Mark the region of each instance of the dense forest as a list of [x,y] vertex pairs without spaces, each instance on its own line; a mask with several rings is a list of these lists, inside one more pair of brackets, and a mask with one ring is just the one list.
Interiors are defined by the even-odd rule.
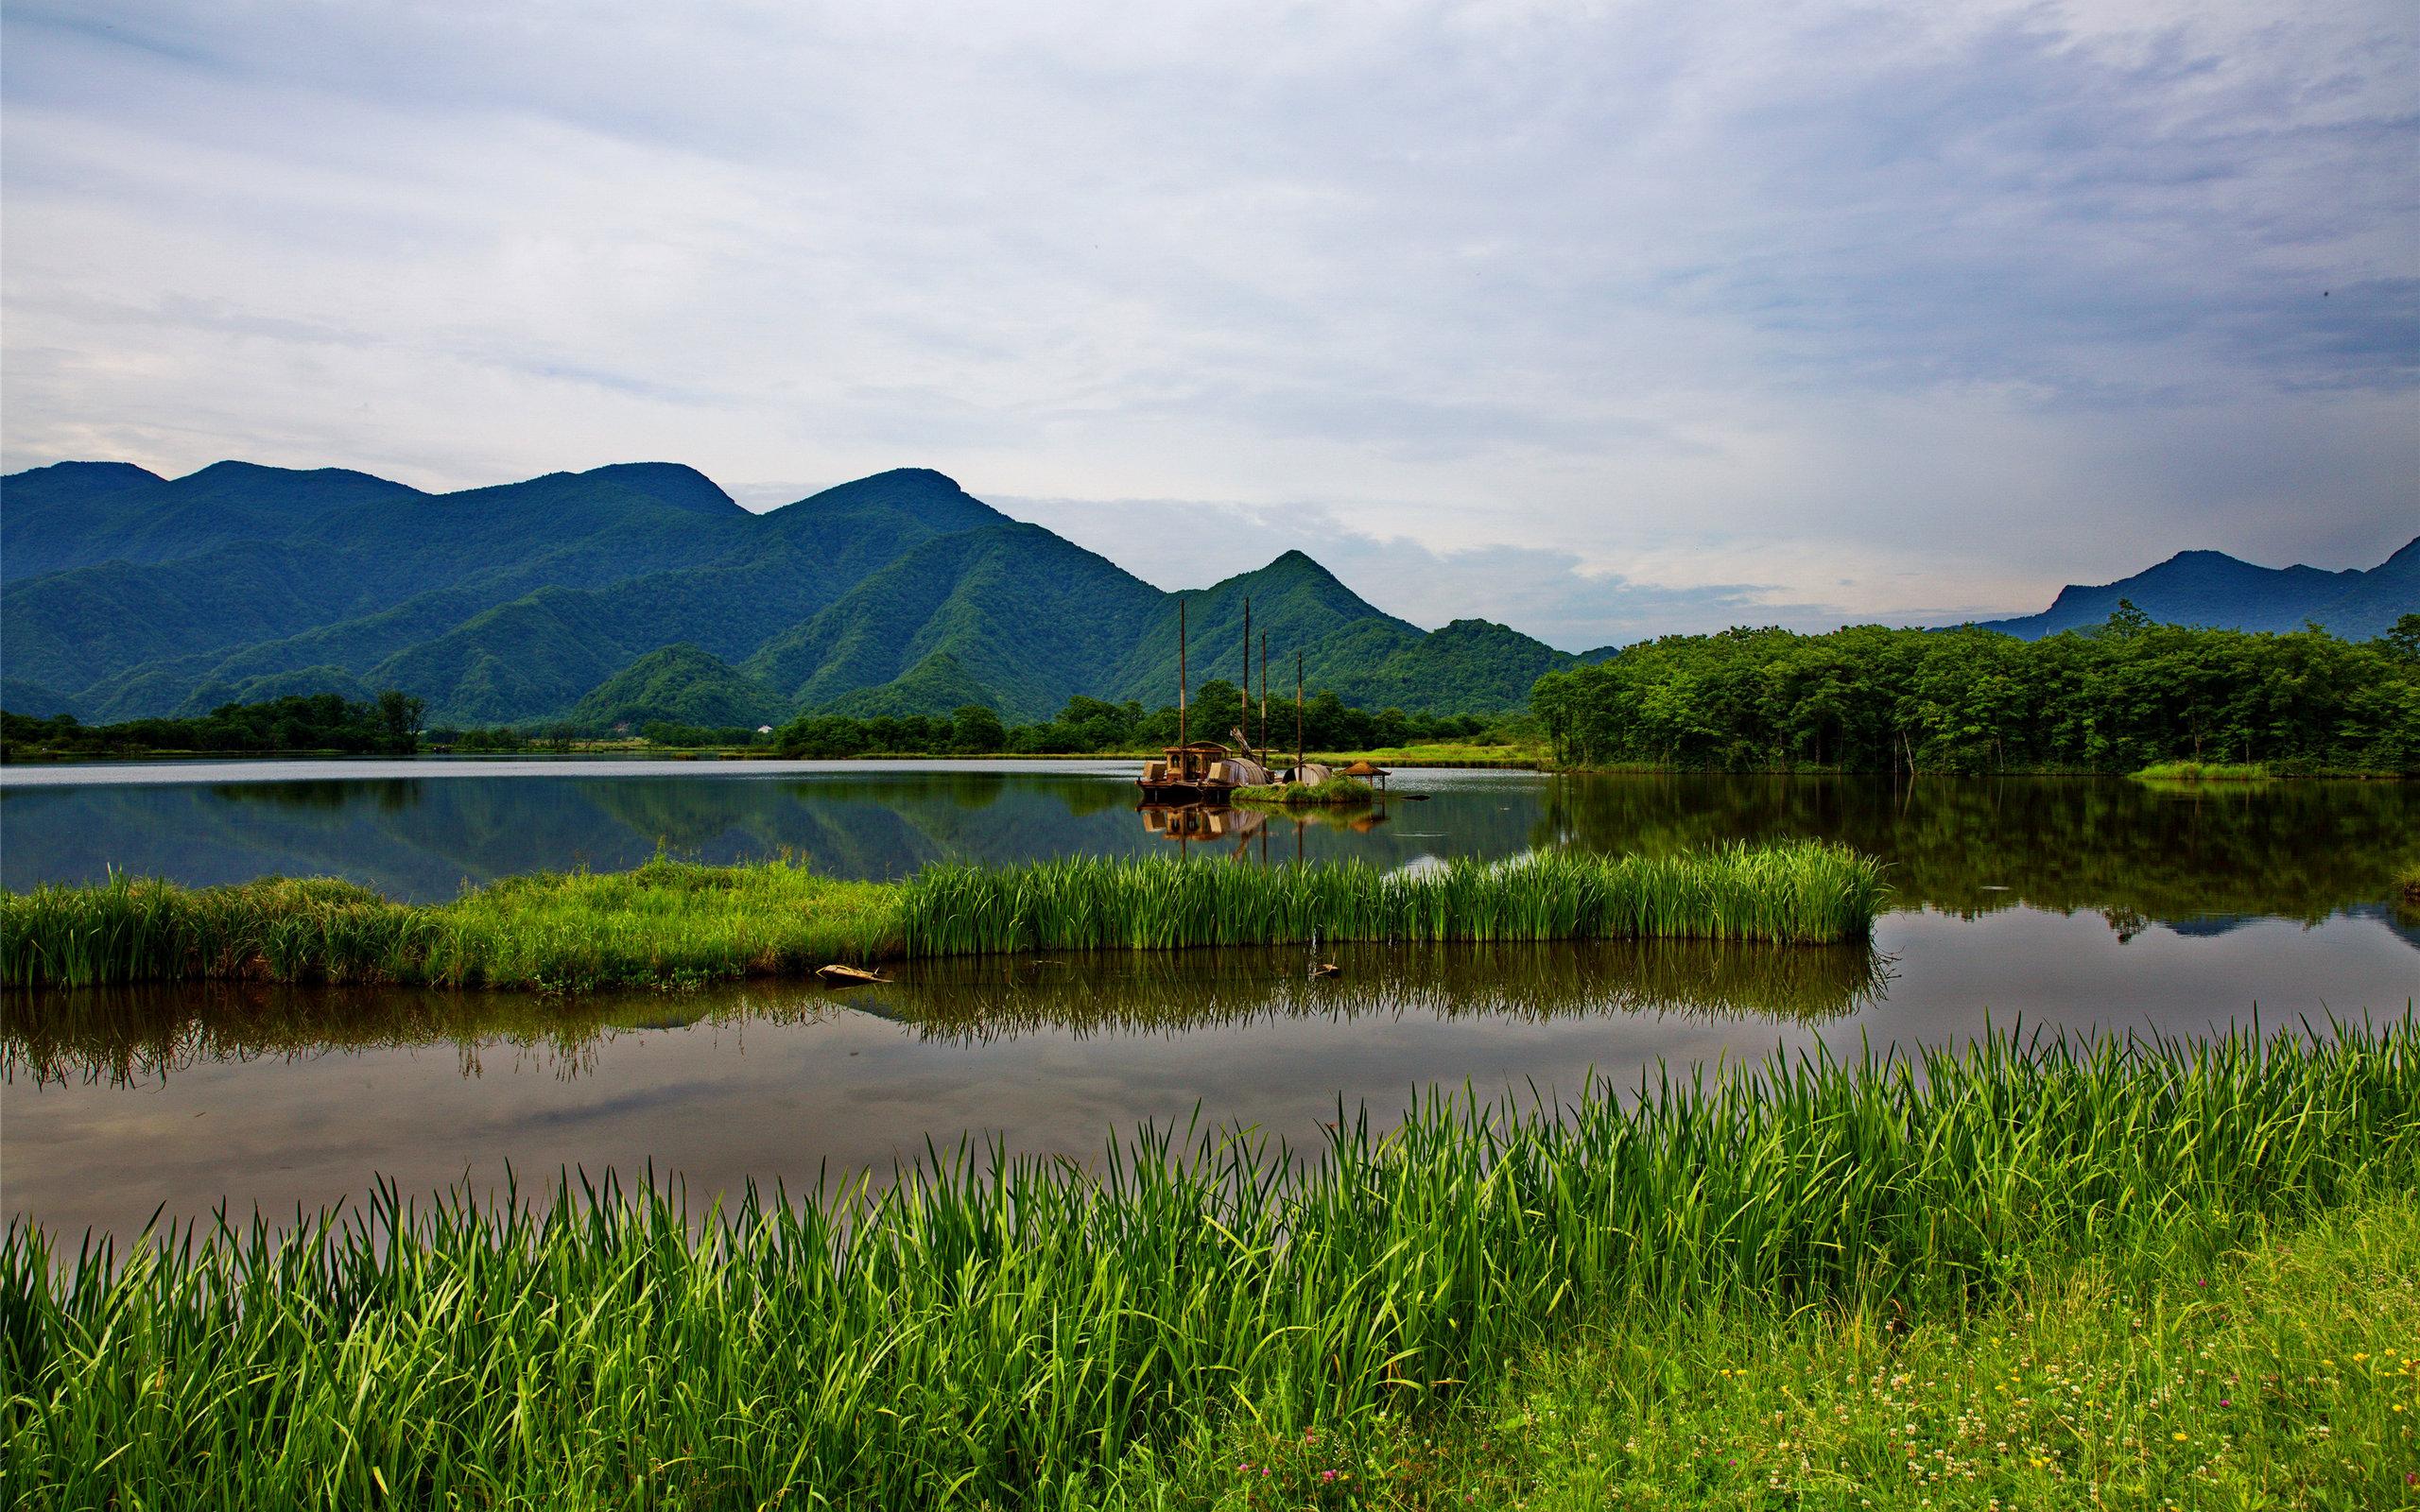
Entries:
[[1543,676],[1531,698],[1558,762],[1580,766],[1635,765],[1733,771],[1819,769],[1882,772],[2129,771],[2173,758],[2261,764],[2273,771],[2420,771],[2420,614],[2406,614],[2385,636],[2352,643],[2315,629],[2256,633],[2160,625],[2123,602],[2103,626],[2029,642],[1978,627],[1938,631],[1861,627],[1816,636],[1765,628],[1663,638],[1631,647],[1603,662]]
[[411,754],[418,750],[423,701],[390,690],[369,701],[353,701],[332,694],[289,696],[248,704],[227,704],[197,718],[151,718],[88,727],[67,713],[43,718],[0,713],[0,751],[11,758],[27,755],[131,755],[155,752]]
[[[981,705],[962,707],[947,717],[910,715],[864,717],[830,713],[802,716],[778,729],[772,740],[783,755],[822,759],[891,752],[983,754],[1069,753],[1148,750],[1178,743],[1180,712],[1171,704],[1151,711],[1138,701],[1116,703],[1081,696],[1070,699],[1053,720],[1009,726]],[[1512,721],[1472,714],[1410,713],[1392,708],[1374,713],[1350,706],[1334,691],[1324,690],[1305,700],[1300,735],[1305,750],[1360,750],[1436,741],[1503,740]],[[1189,738],[1231,743],[1245,715],[1240,689],[1225,679],[1212,679],[1197,688],[1185,713],[1184,727]],[[1265,731],[1258,698],[1254,699],[1250,735],[1253,744],[1291,751],[1298,736],[1292,699],[1268,701]]]

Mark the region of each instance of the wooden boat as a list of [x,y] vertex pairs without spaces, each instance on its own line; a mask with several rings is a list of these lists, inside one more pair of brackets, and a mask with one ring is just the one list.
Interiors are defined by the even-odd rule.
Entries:
[[1268,784],[1271,780],[1269,771],[1256,761],[1214,742],[1191,742],[1182,746],[1166,747],[1163,760],[1149,762],[1137,782],[1145,804],[1164,806],[1195,803],[1225,803],[1238,787]]

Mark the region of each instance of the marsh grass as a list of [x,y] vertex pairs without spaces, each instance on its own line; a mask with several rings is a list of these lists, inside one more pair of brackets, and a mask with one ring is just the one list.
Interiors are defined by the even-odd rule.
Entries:
[[2138,780],[2156,782],[2260,782],[2270,780],[2273,775],[2267,765],[2209,763],[2187,760],[2153,764],[2134,772],[2132,776]]
[[1239,787],[1232,796],[1238,801],[1290,806],[1331,806],[1366,805],[1375,801],[1375,792],[1367,782],[1334,774],[1319,783],[1292,782]]
[[887,885],[835,881],[786,861],[707,868],[661,858],[626,873],[542,873],[502,881],[438,905],[405,905],[338,880],[271,880],[199,889],[119,875],[97,886],[51,886],[0,895],[0,979],[12,987],[82,987],[150,980],[243,979],[284,982],[390,983],[582,991],[615,986],[677,986],[723,977],[802,971],[832,959],[861,959],[896,950],[896,889]]
[[190,889],[144,878],[0,894],[0,981],[18,988],[207,979],[394,983],[569,991],[694,985],[718,978],[801,974],[824,962],[1044,949],[1135,948],[1303,941],[1689,937],[1824,944],[1864,938],[1883,896],[1879,864],[1840,847],[1800,843],[1646,859],[1548,853],[1494,865],[1465,862],[1418,875],[1387,874],[1357,862],[1264,869],[1212,861],[1075,859],[1015,867],[935,865],[903,884],[836,881],[786,861],[716,868],[658,859],[630,872],[542,874],[505,880],[436,906],[397,903],[342,881],[271,881]]
[[21,1222],[0,1243],[0,1470],[19,1505],[571,1504],[1092,1505],[1098,1490],[1244,1431],[1292,1440],[1436,1412],[1531,1349],[1641,1309],[1966,1313],[2012,1296],[2043,1266],[2088,1254],[2134,1277],[2191,1275],[2217,1246],[2420,1175],[2420,1024],[2402,1022],[2265,1040],[2246,1032],[2205,1042],[1996,1037],[1908,1058],[1774,1058],[1754,1074],[1651,1077],[1627,1097],[1600,1086],[1570,1108],[1481,1104],[1432,1092],[1392,1132],[1347,1114],[1310,1160],[1248,1132],[1140,1133],[1089,1169],[962,1145],[881,1184],[846,1181],[805,1202],[752,1190],[732,1208],[693,1211],[673,1188],[565,1181],[548,1202],[455,1195],[423,1206],[383,1188],[359,1211],[276,1233],[255,1220],[67,1249]]
[[903,929],[911,956],[1309,942],[1691,938],[1788,944],[1833,943],[1866,938],[1886,894],[1880,863],[1834,844],[1803,841],[1651,857],[1547,850],[1495,863],[1466,859],[1422,870],[1384,871],[1357,860],[1291,868],[1074,857],[1012,867],[933,866],[906,885]]
[[[1639,1308],[1521,1352],[1445,1425],[1409,1422],[1310,1442],[1238,1431],[1178,1480],[1239,1508],[1312,1506],[1344,1476],[1360,1505],[1528,1507],[1529,1512],[1594,1512],[1609,1506],[1856,1507],[1910,1512],[2083,1506],[2112,1509],[2411,1506],[2420,1499],[2413,1418],[2420,1415],[2420,1196],[2382,1187],[2307,1222],[2273,1223],[2199,1263],[2147,1270],[2084,1254],[1975,1311],[1858,1308],[1797,1314],[1751,1306]],[[1108,1503],[1148,1506],[1149,1487]]]

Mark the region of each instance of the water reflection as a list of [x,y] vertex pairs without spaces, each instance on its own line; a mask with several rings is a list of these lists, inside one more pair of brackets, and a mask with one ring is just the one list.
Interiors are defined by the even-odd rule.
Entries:
[[711,1024],[812,1024],[853,1014],[907,1026],[920,1040],[972,1046],[1032,1035],[1154,1034],[1302,1021],[1495,1018],[1530,1022],[1628,1012],[1815,1022],[1854,1012],[1879,998],[1888,979],[1888,965],[1872,948],[1743,947],[1677,941],[1638,943],[1348,946],[1323,952],[1340,973],[1314,982],[1300,950],[1115,954],[1078,958],[1004,958],[918,964],[886,986],[834,989],[800,983],[742,985],[683,994],[609,995],[569,1000],[504,993],[217,983],[10,995],[0,1027],[0,1077],[12,1084],[154,1085],[195,1066],[450,1045],[466,1077],[481,1075],[499,1053],[518,1071],[540,1065],[565,1078],[593,1069],[597,1044],[619,1034]]
[[1292,950],[962,962],[884,988],[833,992],[788,982],[689,995],[558,1001],[493,994],[339,992],[248,985],[0,1001],[0,1096],[6,1110],[5,1210],[72,1235],[92,1225],[130,1236],[163,1205],[172,1218],[262,1210],[271,1220],[349,1198],[380,1175],[411,1192],[548,1180],[560,1166],[682,1172],[700,1196],[774,1179],[811,1189],[819,1172],[887,1171],[938,1143],[997,1135],[1017,1152],[1083,1160],[1141,1122],[1249,1124],[1298,1142],[1356,1105],[1385,1120],[1425,1087],[1470,1083],[1481,1093],[1575,1095],[1593,1074],[1628,1087],[1661,1063],[1676,1067],[1813,1048],[1955,1042],[1984,1025],[2204,1034],[2256,1013],[2268,1023],[2404,1013],[2418,985],[2411,948],[2366,913],[2308,925],[2273,918],[2205,935],[2161,928],[2122,943],[2099,916],[2014,907],[1973,917],[1910,910],[1882,919],[1875,952],[1727,951],[1713,947],[1440,947],[1400,954],[1343,952],[1340,980],[1312,984]]
[[633,867],[659,849],[716,863],[791,853],[838,876],[897,877],[942,858],[1011,863],[1062,854],[1141,855],[1178,850],[1271,863],[1352,857],[1388,868],[1456,856],[1498,857],[1550,844],[1654,852],[1731,840],[1806,835],[1837,838],[1890,861],[1898,904],[1976,919],[2020,904],[2100,915],[2121,935],[2155,925],[2221,931],[2258,918],[2316,920],[2387,902],[2395,868],[2420,858],[2420,783],[2305,781],[2178,787],[2100,779],[1829,779],[1617,774],[1549,778],[1521,772],[1403,772],[1394,781],[1404,801],[1367,811],[1135,810],[1132,764],[530,764],[499,771],[426,763],[251,765],[247,782],[219,765],[204,781],[143,780],[93,768],[0,771],[0,885],[97,880],[111,868],[206,885],[270,874],[341,876],[413,901],[444,900],[464,885],[535,869]]
[[2308,782],[2178,786],[2084,779],[1926,780],[1896,785],[1859,779],[1648,776],[1558,782],[1547,792],[1540,839],[1603,850],[1673,850],[1727,840],[1814,834],[1840,840],[1889,861],[1895,903],[1973,918],[2020,905],[2104,915],[2115,932],[2132,936],[2152,921],[2213,934],[2264,917],[2311,922],[2386,901],[2396,867],[2420,856],[2420,783],[2387,782]]

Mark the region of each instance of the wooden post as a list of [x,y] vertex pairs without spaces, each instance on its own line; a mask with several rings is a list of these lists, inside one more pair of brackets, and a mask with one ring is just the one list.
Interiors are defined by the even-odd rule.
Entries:
[[[1180,716],[1179,744],[1181,748],[1187,744],[1187,698],[1186,690],[1187,679],[1186,657],[1186,604],[1180,599]],[[1184,758],[1180,757],[1180,765],[1184,765]]]
[[1268,739],[1268,698],[1267,639],[1265,629],[1261,636],[1259,645],[1261,693],[1260,701],[1259,737],[1262,747],[1266,746]]
[[1303,690],[1303,655],[1298,649],[1297,662],[1297,759],[1296,781],[1302,781],[1301,769],[1305,763],[1304,742]]

